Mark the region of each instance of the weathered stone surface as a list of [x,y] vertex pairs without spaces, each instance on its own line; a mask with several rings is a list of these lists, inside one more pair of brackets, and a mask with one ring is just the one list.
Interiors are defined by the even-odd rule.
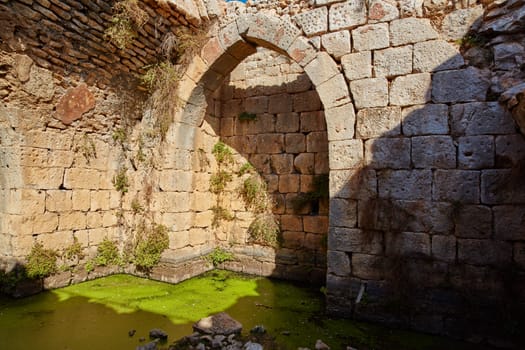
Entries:
[[331,5],[329,12],[329,27],[330,31],[335,31],[343,29],[350,29],[362,24],[366,23],[367,17],[367,11],[365,1],[361,0],[351,2],[347,2]]
[[338,251],[328,251],[328,259],[329,263],[327,272],[339,276],[349,276],[351,271],[350,259],[348,254]]
[[321,8],[314,9],[310,11],[304,12],[293,17],[293,19],[301,28],[308,37],[327,32],[328,28],[328,19],[327,21],[328,12],[327,7],[319,7]]
[[239,334],[242,330],[242,324],[232,318],[225,312],[222,312],[217,314],[207,317],[201,319],[193,325],[194,330],[202,333],[215,335],[216,334],[226,335],[233,334]]
[[378,172],[378,187],[379,197],[384,198],[407,200],[427,199],[431,197],[432,189],[432,174],[430,170],[401,170],[391,171],[387,170]]
[[525,203],[525,185],[522,180],[520,175],[510,169],[490,169],[482,171],[481,180],[481,199],[483,204],[520,204]]
[[364,199],[375,197],[377,194],[377,180],[375,170],[366,169],[348,170],[330,170],[330,196],[335,198]]
[[318,93],[315,91],[312,90],[293,95],[293,110],[296,112],[315,111],[319,110],[321,106],[321,102]]
[[326,152],[328,143],[327,136],[326,132],[322,131],[324,132],[312,132],[307,135],[306,140],[307,152]]
[[418,136],[412,138],[412,162],[416,168],[437,168],[448,169],[456,167],[456,148],[452,139],[450,136]]
[[376,137],[398,136],[401,132],[401,107],[385,107],[383,108],[368,108],[360,110],[357,114],[356,138],[366,139]]
[[35,65],[32,65],[30,72],[29,80],[22,85],[22,89],[28,93],[42,99],[44,101],[49,101],[53,98],[55,91],[55,87],[53,77],[51,71],[39,67]]
[[350,87],[354,100],[355,106],[359,109],[369,107],[382,107],[388,105],[388,81],[384,78],[371,78],[367,79],[357,80],[350,82]]
[[303,38],[299,36],[290,46],[287,51],[291,58],[296,62],[302,67],[306,66],[309,62],[315,58],[317,53],[310,43]]
[[388,24],[384,23],[377,24],[373,24],[360,27],[352,31],[353,45],[355,51],[366,51],[385,48],[389,46],[389,37]]
[[368,78],[372,77],[372,68],[371,51],[365,51],[363,52],[353,53],[342,56],[341,61],[342,66],[344,70],[345,78],[351,81],[359,79]]
[[347,104],[352,102],[350,98],[348,88],[345,80],[342,74],[338,74],[327,81],[323,83],[316,87],[316,91],[317,91],[325,109],[328,109]]
[[335,227],[330,229],[330,232],[328,236],[328,243],[329,249],[353,253],[381,254],[383,250],[383,239],[381,234],[376,234],[376,233],[359,229],[343,228]]
[[473,67],[469,67],[465,69],[439,72],[433,75],[432,88],[432,100],[437,103],[465,102],[474,101],[481,101],[485,100],[487,91],[489,87],[489,81],[484,72]]
[[325,115],[327,127],[328,139],[330,141],[337,140],[341,140],[352,139],[354,135],[355,114],[353,104],[347,102],[347,104],[329,109],[325,109]]
[[393,20],[399,18],[399,11],[396,2],[391,0],[372,0],[369,5],[369,12],[368,17],[370,23],[381,22],[385,22]]
[[499,240],[525,240],[525,228],[523,224],[525,220],[525,207],[521,205],[504,205],[502,206],[496,206],[493,208],[494,216],[494,222],[495,238]]
[[472,205],[457,205],[454,209],[453,217],[455,225],[455,236],[463,238],[476,238],[478,239],[491,238],[492,234],[492,226],[493,224],[491,208],[486,206]]
[[495,142],[496,166],[501,167],[508,167],[517,166],[525,157],[525,140],[522,135],[515,134],[513,135],[508,135],[496,136]]
[[29,57],[25,55],[16,55],[15,58],[15,62],[16,66],[15,66],[17,77],[20,82],[27,82],[30,78],[30,74],[33,63],[33,60]]
[[346,227],[350,228],[355,226],[357,222],[357,203],[356,201],[340,198],[332,198],[330,201],[330,225],[340,227]]
[[480,191],[480,174],[478,171],[460,170],[436,170],[434,174],[432,197],[434,200],[464,203],[479,203]]
[[415,72],[429,72],[454,69],[460,69],[464,64],[464,60],[460,53],[458,48],[443,40],[434,40],[430,41],[417,43],[414,46],[414,62],[413,64]]
[[420,73],[418,74],[413,74],[404,76],[400,76],[395,79],[391,85],[390,90],[390,104],[403,106],[426,103],[431,100],[431,75],[427,73]]
[[429,19],[411,18],[405,18],[403,19],[395,20],[390,23],[390,41],[393,46],[397,46],[414,43],[421,42],[432,39],[438,39],[438,34],[431,25],[430,21]]
[[412,45],[402,46],[403,47],[389,48],[374,52],[374,71],[377,77],[392,77],[400,75],[404,75],[412,73]]
[[276,47],[284,51],[288,49],[295,39],[299,36],[300,32],[296,27],[286,20],[282,20],[259,13],[255,18],[254,22],[250,24],[246,37],[256,42],[264,47],[271,46]]
[[460,168],[467,169],[480,169],[493,167],[495,162],[494,155],[494,137],[489,135],[481,135],[479,136],[472,136],[460,137],[458,140],[458,164]]
[[339,74],[339,70],[330,55],[325,52],[320,52],[315,59],[312,60],[309,64],[304,67],[305,72],[307,73],[310,79],[315,86],[318,86],[322,83]]
[[458,261],[476,265],[500,265],[512,262],[511,261],[512,251],[512,245],[505,242],[488,240],[464,239],[458,239]]
[[367,165],[372,168],[377,169],[391,168],[394,169],[405,169],[410,167],[410,139],[404,138],[376,138],[374,139],[370,139],[365,142],[365,160]]
[[385,238],[386,255],[404,256],[415,257],[430,256],[431,246],[430,237],[428,234],[422,233],[403,232],[401,233],[388,233]]
[[469,31],[474,30],[479,27],[484,10],[482,5],[478,5],[478,6],[454,11],[446,15],[442,23],[442,28],[443,34],[447,40],[455,40],[462,39]]
[[361,140],[343,140],[339,141],[329,141],[329,152],[331,155],[329,161],[330,169],[334,170],[339,169],[348,169],[357,168],[361,166],[363,161],[363,148]]
[[353,269],[352,272],[354,276],[365,279],[378,280],[382,279],[384,277],[386,265],[386,261],[384,257],[375,255],[363,254],[352,254],[352,265]]
[[458,135],[500,134],[509,134],[514,133],[514,123],[509,112],[496,102],[482,102],[478,103],[457,104],[452,106],[451,111],[451,133]]
[[71,124],[72,122],[81,118],[84,113],[95,107],[95,99],[93,95],[88,89],[86,84],[81,84],[77,87],[68,89],[64,95],[59,100],[56,109],[56,117],[67,125]]
[[328,53],[334,57],[339,60],[342,56],[351,52],[351,46],[350,33],[348,30],[338,31],[339,32],[328,33],[321,36],[321,45]]
[[501,70],[510,70],[515,69],[524,61],[525,57],[525,48],[521,45],[517,43],[500,43],[502,44],[495,45],[493,49],[494,51],[494,60],[497,67]]
[[456,258],[456,239],[454,236],[434,235],[433,234],[432,239],[431,247],[432,257],[443,261],[450,262],[454,262]]
[[402,113],[402,118],[403,134],[409,136],[431,134],[446,134],[449,132],[448,117],[448,106],[443,104],[428,104],[426,105],[419,105],[403,108]]

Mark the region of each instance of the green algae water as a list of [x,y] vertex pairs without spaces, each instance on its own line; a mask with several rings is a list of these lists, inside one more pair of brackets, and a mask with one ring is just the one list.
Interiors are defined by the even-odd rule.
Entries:
[[[20,349],[59,350],[108,349],[115,350],[136,348],[141,337],[147,338],[150,328],[160,328],[169,333],[169,343],[192,333],[192,324],[200,318],[224,311],[243,324],[243,332],[248,333],[255,325],[264,325],[270,335],[274,336],[279,349],[296,349],[300,347],[314,347],[316,339],[321,339],[333,349],[345,349],[349,344],[360,349],[484,349],[479,346],[472,346],[437,337],[393,330],[347,320],[334,320],[323,316],[323,297],[319,290],[286,282],[236,274],[223,271],[215,271],[175,285],[124,275],[115,275],[79,284],[18,300],[0,299],[0,349],[16,350]],[[128,336],[129,330],[137,330],[133,337]]]

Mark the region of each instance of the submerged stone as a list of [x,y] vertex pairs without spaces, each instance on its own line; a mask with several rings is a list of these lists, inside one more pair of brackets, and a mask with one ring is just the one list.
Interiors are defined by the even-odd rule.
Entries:
[[208,317],[203,318],[197,322],[193,325],[193,329],[199,332],[209,334],[220,334],[225,335],[236,334],[241,333],[242,329],[242,324],[229,316],[226,312],[222,312]]

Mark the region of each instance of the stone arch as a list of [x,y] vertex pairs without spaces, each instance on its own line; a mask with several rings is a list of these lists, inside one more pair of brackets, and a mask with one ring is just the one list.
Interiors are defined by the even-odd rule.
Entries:
[[[175,121],[185,125],[197,127],[202,124],[207,104],[206,97],[222,84],[226,76],[244,59],[255,52],[257,46],[268,48],[284,55],[300,65],[313,83],[325,110],[325,116],[329,141],[353,138],[355,115],[348,88],[344,77],[333,58],[326,52],[317,51],[301,34],[300,30],[289,21],[275,18],[262,14],[240,16],[233,22],[221,28],[216,36],[212,37],[203,47],[199,55],[195,57],[183,76],[179,86],[178,97],[184,101],[184,107],[176,114]],[[176,132],[176,136],[183,136],[180,132]]]

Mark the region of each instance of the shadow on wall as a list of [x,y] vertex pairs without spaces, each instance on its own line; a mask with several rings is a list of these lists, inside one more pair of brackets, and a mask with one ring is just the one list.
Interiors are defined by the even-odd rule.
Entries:
[[[376,78],[353,81],[350,85],[357,111],[356,139],[331,143],[330,185],[331,203],[327,285],[329,310],[333,313],[423,330],[480,340],[489,338],[523,341],[525,297],[525,140],[517,131],[512,117],[499,105],[491,88],[491,71],[498,73],[506,67],[494,63],[492,48],[480,41],[462,44],[463,55],[448,55],[456,50],[444,40],[432,40],[374,52]],[[432,63],[447,54],[449,59],[438,65]],[[377,63],[389,56],[391,60],[384,67]],[[491,38],[476,37],[488,43]]]

